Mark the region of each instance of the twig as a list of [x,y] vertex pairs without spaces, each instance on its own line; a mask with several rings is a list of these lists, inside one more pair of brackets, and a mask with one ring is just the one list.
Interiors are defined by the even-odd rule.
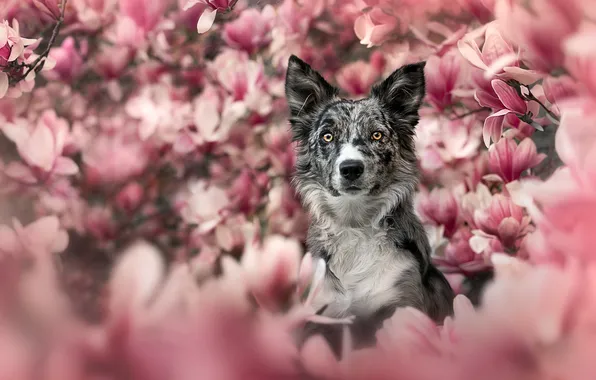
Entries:
[[[64,17],[67,0],[62,0],[61,5],[61,12],[59,17],[52,31],[52,34],[49,40],[48,44],[42,54],[31,64],[25,65],[29,67],[21,77],[14,81],[15,84],[24,79],[29,75],[31,71],[36,70],[38,73],[38,66],[43,59],[47,57],[59,33],[61,27],[64,21]],[[45,60],[39,67],[39,71],[45,63]]]
[[559,121],[559,117],[549,109],[536,97],[535,97],[528,87],[528,94],[526,97],[527,100],[532,100],[538,103],[549,115],[553,120]]
[[481,108],[473,110],[470,111],[463,114],[459,115],[454,112],[455,116],[455,117],[448,119],[451,120],[461,119],[463,118],[473,114],[485,111],[490,111],[490,108],[485,107],[481,107]]

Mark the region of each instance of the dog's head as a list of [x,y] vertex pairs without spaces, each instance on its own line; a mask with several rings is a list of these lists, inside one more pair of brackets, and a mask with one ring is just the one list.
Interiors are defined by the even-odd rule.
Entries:
[[368,97],[358,100],[340,99],[338,89],[332,86],[318,73],[295,55],[289,58],[285,88],[291,116],[290,120],[294,138],[298,143],[298,155],[295,180],[297,188],[307,206],[327,209],[333,212],[331,205],[341,200],[342,204],[353,202],[360,204],[360,212],[364,211],[364,206],[379,203],[377,207],[396,203],[413,192],[418,181],[414,140],[415,127],[419,119],[418,112],[425,94],[424,62],[406,65],[398,69],[382,82],[374,85]]

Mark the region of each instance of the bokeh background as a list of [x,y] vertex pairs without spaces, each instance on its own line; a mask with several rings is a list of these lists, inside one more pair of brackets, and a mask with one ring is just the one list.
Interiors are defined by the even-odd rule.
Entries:
[[[579,379],[595,375],[588,353],[594,353],[596,310],[593,221],[596,214],[596,137],[594,108],[596,93],[596,2],[588,0],[3,0],[0,7],[0,277],[2,320],[6,322],[5,369],[0,369],[0,379],[158,379],[313,378],[420,378]],[[322,342],[317,339],[303,352],[291,343],[295,329],[308,320],[318,320],[308,301],[319,284],[320,268],[305,251],[304,240],[309,221],[291,185],[295,157],[284,93],[285,72],[290,54],[298,55],[350,98],[365,97],[372,86],[405,63],[425,61],[427,93],[415,139],[422,178],[415,205],[429,232],[435,264],[447,275],[457,293],[456,315],[438,328],[414,310],[399,310],[384,331],[383,348],[339,365]]]

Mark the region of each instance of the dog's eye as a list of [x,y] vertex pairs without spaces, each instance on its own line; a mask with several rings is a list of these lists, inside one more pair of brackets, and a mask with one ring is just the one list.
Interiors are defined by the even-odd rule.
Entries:
[[328,143],[332,141],[333,139],[333,135],[330,133],[326,133],[322,135],[323,142],[324,141]]
[[377,141],[381,139],[383,136],[383,134],[381,132],[377,131],[373,133],[371,137],[372,137],[373,140],[377,140]]

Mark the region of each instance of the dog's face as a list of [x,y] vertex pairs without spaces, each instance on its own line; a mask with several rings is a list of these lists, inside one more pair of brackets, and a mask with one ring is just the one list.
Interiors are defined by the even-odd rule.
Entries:
[[385,199],[388,203],[398,197],[410,194],[415,188],[417,181],[416,159],[413,140],[415,127],[418,122],[418,111],[425,94],[424,63],[407,65],[397,70],[382,82],[374,86],[367,98],[356,100],[346,100],[338,97],[339,92],[307,64],[293,55],[289,61],[286,79],[286,95],[290,110],[293,134],[299,145],[296,176],[297,191],[304,197],[318,197],[317,202],[334,202],[338,199],[347,200],[358,199],[363,202]]

